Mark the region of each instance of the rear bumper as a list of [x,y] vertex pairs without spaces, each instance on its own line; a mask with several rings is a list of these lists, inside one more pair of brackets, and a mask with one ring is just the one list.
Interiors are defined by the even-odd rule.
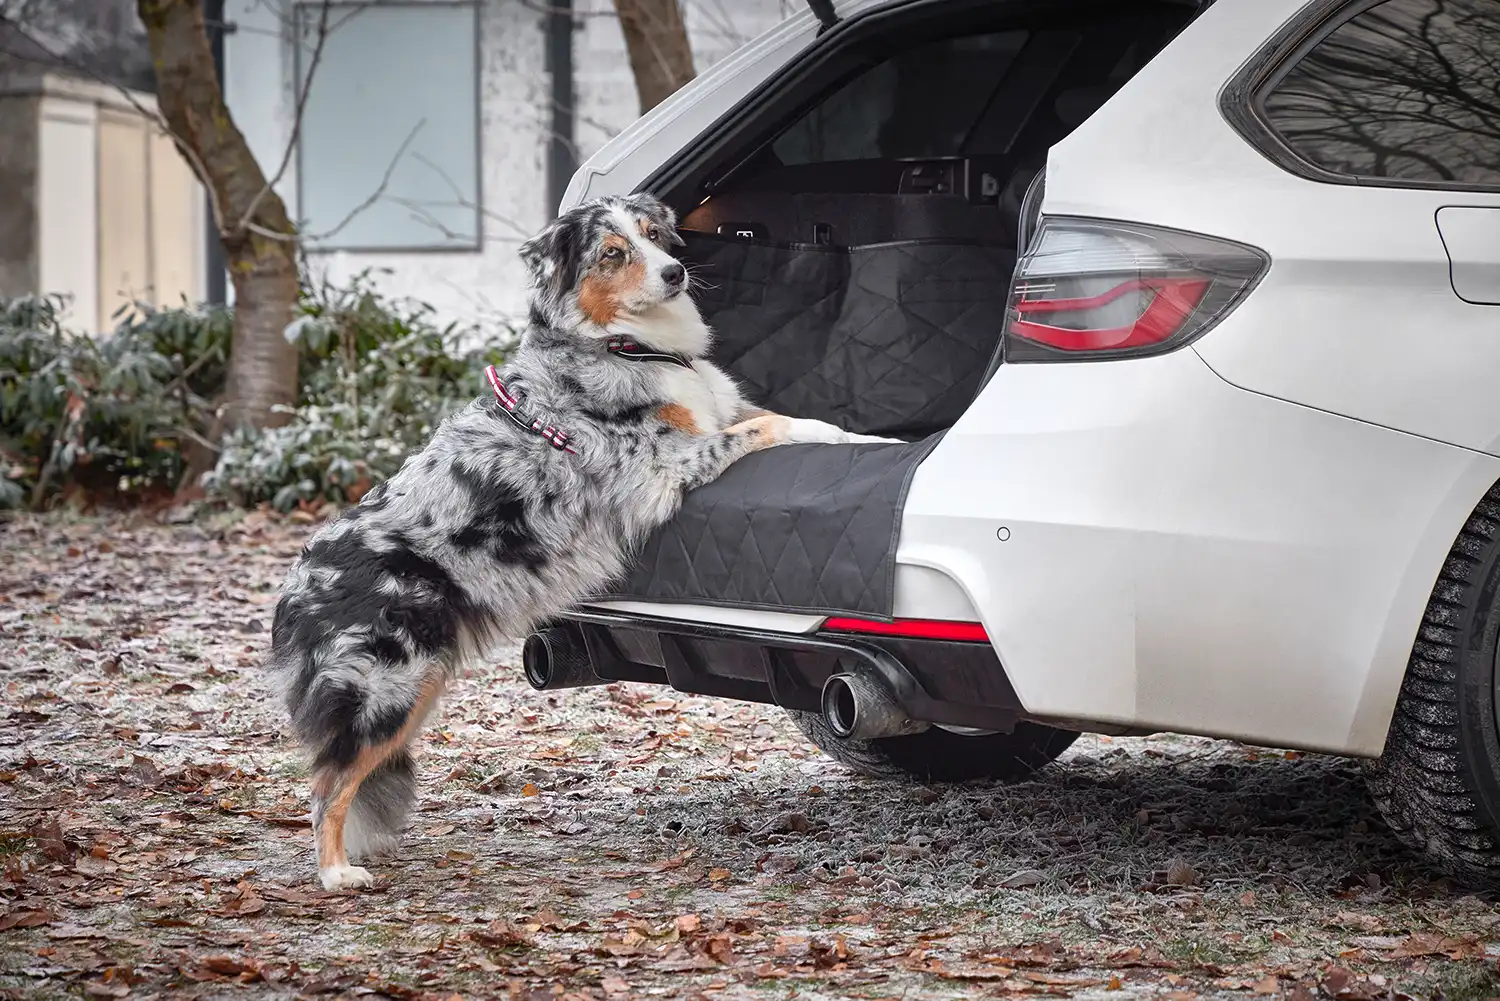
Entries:
[[1022,715],[1021,705],[989,643],[820,633],[801,634],[764,631],[729,625],[580,610],[564,620],[580,631],[592,668],[601,680],[663,684],[687,693],[774,704],[793,710],[819,712],[822,687],[832,674],[865,669],[883,678],[899,696],[912,718],[921,722],[1008,731]]
[[1251,743],[1362,755],[1379,755],[1417,630],[1440,567],[1466,518],[1500,474],[1496,458],[1238,389],[1218,378],[1191,348],[1156,358],[1084,364],[1003,366],[969,410],[917,470],[906,503],[896,561],[942,572],[968,595],[1028,715],[1242,739]]
[[[1380,754],[1417,629],[1440,567],[1466,518],[1500,474],[1500,459],[1248,392],[1226,383],[1189,348],[1162,357],[1113,363],[1005,366],[917,470],[905,506],[897,554],[895,615],[982,622],[993,644],[883,646],[936,701],[989,714],[1107,732],[1175,731],[1370,757]],[[588,617],[614,647],[600,646],[597,665],[603,676],[666,683],[685,691],[816,709],[819,688],[843,657],[858,657],[871,641],[828,637],[821,618],[719,608],[710,623],[696,607],[606,610]],[[998,729],[955,707],[931,721]],[[616,664],[645,666],[641,677],[626,676]]]

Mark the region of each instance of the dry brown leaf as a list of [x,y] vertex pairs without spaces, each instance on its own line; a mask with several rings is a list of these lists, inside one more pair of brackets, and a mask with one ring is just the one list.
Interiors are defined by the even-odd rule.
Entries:
[[26,832],[34,841],[37,849],[47,858],[56,862],[71,862],[74,856],[72,848],[66,840],[57,817],[53,816],[45,820],[39,821]]
[[1008,876],[996,884],[1001,889],[1017,889],[1038,886],[1046,881],[1046,874],[1036,869],[1022,869]]
[[1485,953],[1482,944],[1473,939],[1461,939],[1443,936],[1437,933],[1420,932],[1412,934],[1398,945],[1391,954],[1392,958],[1413,958],[1425,956],[1444,956],[1456,960],[1483,958]]
[[514,946],[531,947],[534,943],[532,936],[523,928],[503,919],[497,919],[480,928],[471,930],[468,934],[469,938],[483,945],[502,948]]
[[1006,980],[1012,976],[1013,971],[1005,968],[977,963],[961,962],[945,964],[935,961],[931,961],[923,967],[924,972],[932,972],[944,980],[989,981]]
[[1021,971],[1016,975],[1034,983],[1057,986],[1068,986],[1082,989],[1106,984],[1108,982],[1095,977],[1089,977],[1078,975],[1055,974],[1036,971]]
[[1199,876],[1196,870],[1184,860],[1179,858],[1174,858],[1169,862],[1166,872],[1166,881],[1168,885],[1182,887],[1191,887],[1199,884]]
[[57,920],[58,915],[52,911],[44,910],[16,910],[0,916],[0,932],[14,928],[30,928],[49,924]]

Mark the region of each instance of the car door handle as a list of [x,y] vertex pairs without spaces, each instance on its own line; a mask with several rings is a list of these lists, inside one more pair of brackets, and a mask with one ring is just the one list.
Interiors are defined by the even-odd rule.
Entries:
[[1450,280],[1455,293],[1466,302],[1500,306],[1500,207],[1446,206],[1437,210],[1436,220],[1439,233],[1450,261]]

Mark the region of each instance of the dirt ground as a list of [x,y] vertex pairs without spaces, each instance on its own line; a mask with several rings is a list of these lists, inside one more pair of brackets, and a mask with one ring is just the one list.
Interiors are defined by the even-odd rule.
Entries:
[[303,767],[261,675],[276,587],[310,527],[257,512],[168,527],[141,516],[13,518],[0,525],[0,997],[787,998],[1150,997],[1289,996],[1297,1001],[1412,996],[1471,1001],[1500,996],[1500,914],[1490,897],[1464,892],[1401,849],[1376,817],[1354,763],[1193,738],[1086,739],[1033,781],[1007,787],[884,784],[840,772],[770,708],[703,699],[645,686],[607,686],[544,696],[525,687],[511,650],[463,679],[421,742],[421,811],[396,857],[373,864],[379,883],[371,893],[323,893],[315,881]]

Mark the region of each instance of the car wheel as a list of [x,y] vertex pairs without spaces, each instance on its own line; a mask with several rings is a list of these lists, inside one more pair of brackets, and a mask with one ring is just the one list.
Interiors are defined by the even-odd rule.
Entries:
[[1393,831],[1410,846],[1428,852],[1459,874],[1493,881],[1500,877],[1500,718],[1497,714],[1497,637],[1500,633],[1500,488],[1497,484],[1474,512],[1450,551],[1428,605],[1407,669],[1382,758],[1368,766],[1368,780],[1374,799]]
[[844,739],[836,735],[819,713],[787,710],[800,731],[827,756],[855,772],[879,778],[915,778],[925,781],[961,781],[984,778],[1005,781],[1024,779],[1056,758],[1075,741],[1079,733],[1021,721],[1011,733],[961,734],[935,727],[913,735],[869,740]]

